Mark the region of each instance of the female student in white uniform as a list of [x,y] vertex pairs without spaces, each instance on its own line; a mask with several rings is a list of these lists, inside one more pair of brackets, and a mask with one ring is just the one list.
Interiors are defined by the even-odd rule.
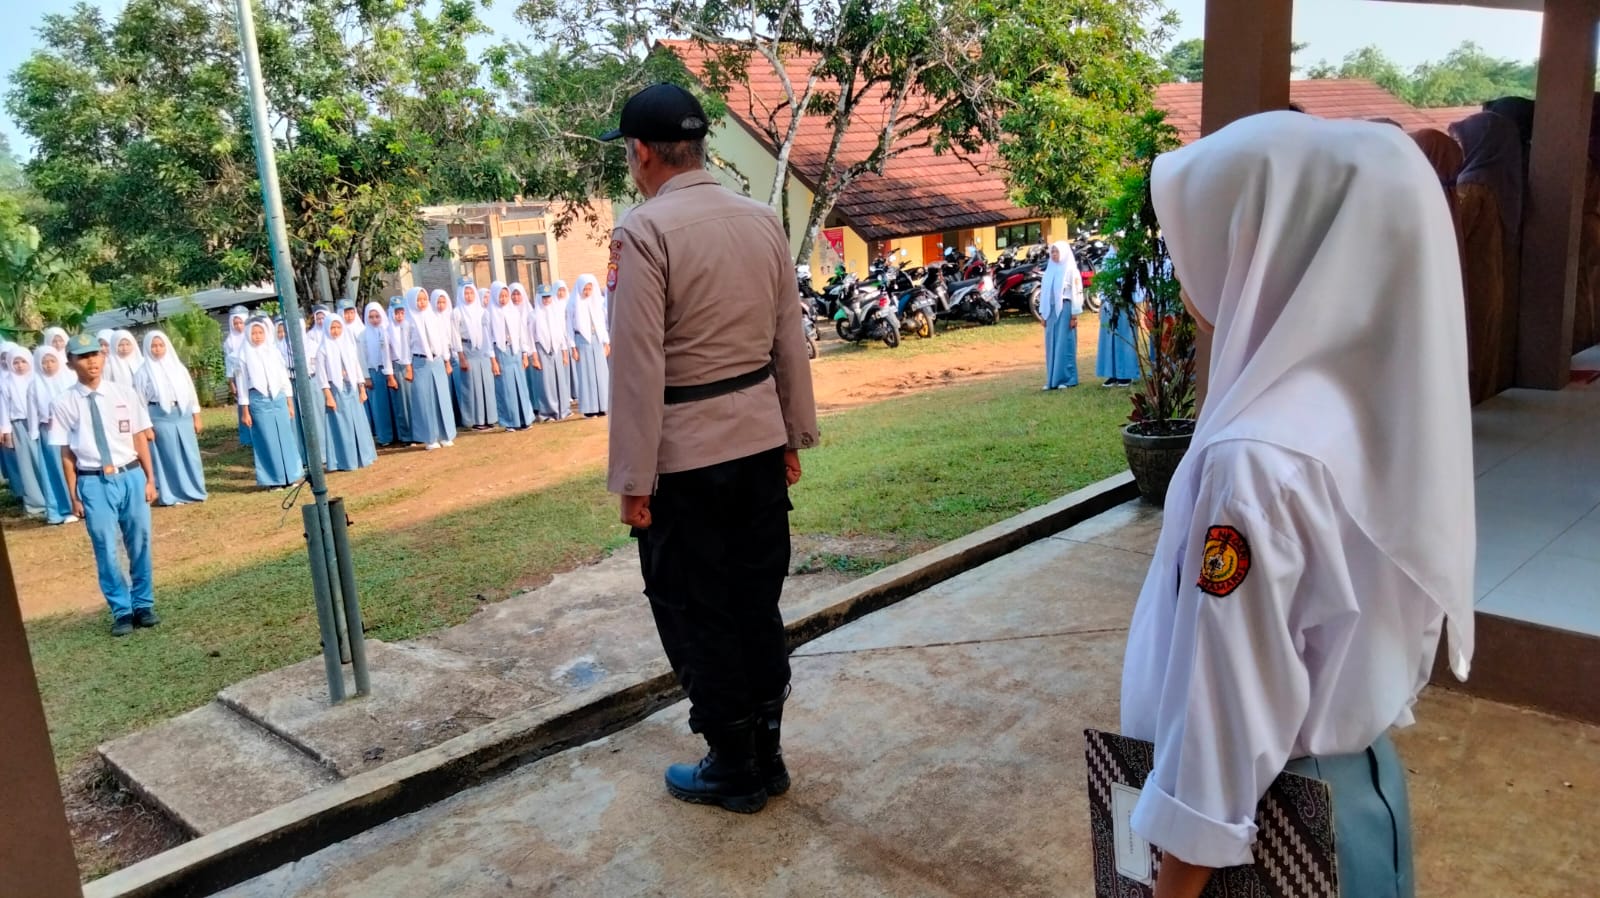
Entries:
[[581,274],[576,281],[576,296],[569,304],[567,318],[573,341],[573,370],[574,388],[580,413],[587,417],[603,416],[609,411],[610,380],[609,373],[610,337],[597,279],[591,274]]
[[330,316],[324,322],[313,374],[321,391],[324,405],[322,413],[326,422],[328,471],[352,471],[369,466],[376,461],[376,446],[365,410],[367,369],[362,362],[360,349],[355,338],[347,334],[342,317]]
[[201,502],[208,498],[197,436],[202,429],[198,396],[191,376],[163,331],[151,330],[144,336],[143,351],[148,361],[135,375],[134,389],[147,404],[155,435],[150,447],[160,506],[170,506]]
[[[1152,194],[1178,276],[1199,325],[1214,332],[1208,393],[1190,450],[1171,482],[1158,549],[1132,619],[1120,705],[1125,734],[1154,742],[1154,766],[1132,817],[1133,830],[1165,852],[1154,891],[1158,898],[1197,897],[1215,868],[1251,862],[1257,802],[1284,769],[1327,780],[1332,788],[1341,893],[1354,898],[1406,898],[1413,894],[1409,815],[1402,768],[1386,731],[1408,725],[1447,627],[1452,670],[1464,679],[1472,652],[1475,527],[1462,284],[1452,222],[1432,169],[1404,131],[1374,123],[1331,122],[1289,112],[1248,118],[1155,162]],[[1362,289],[1349,289],[1353,270],[1363,271]]]
[[407,310],[411,313],[408,330],[411,356],[406,362],[405,378],[410,385],[411,402],[410,420],[413,439],[429,451],[452,445],[455,434],[454,412],[450,398],[448,379],[451,371],[448,321],[440,321],[433,309],[427,290],[412,287],[407,293]]
[[494,367],[487,310],[488,294],[469,283],[458,288],[458,299],[453,318],[460,349],[458,357],[457,398],[463,424],[476,430],[488,430],[497,423],[498,415]]
[[[567,325],[565,306],[556,299],[556,290],[544,286],[531,313],[530,332],[532,346],[530,378],[535,406],[541,420],[554,421],[564,420],[571,416],[570,367],[571,332]],[[566,283],[558,281],[555,288],[564,292]]]
[[36,372],[31,395],[34,415],[39,421],[42,460],[44,473],[42,477],[46,502],[47,522],[53,524],[77,522],[78,518],[72,511],[72,497],[67,487],[61,453],[49,443],[49,433],[54,428],[53,409],[55,401],[77,383],[77,377],[67,365],[65,353],[54,348],[54,341],[46,331],[47,344],[36,349],[34,355]]
[[524,430],[536,421],[526,371],[529,367],[528,345],[523,318],[524,307],[512,304],[513,288],[497,281],[491,285],[488,295],[488,328],[493,354],[493,370],[496,388],[496,404],[499,423],[506,431]]
[[304,472],[300,437],[295,431],[291,376],[275,343],[272,322],[263,317],[251,318],[247,326],[247,343],[241,351],[237,367],[235,388],[245,424],[252,429],[252,447],[257,485],[269,489],[282,489],[298,481]]

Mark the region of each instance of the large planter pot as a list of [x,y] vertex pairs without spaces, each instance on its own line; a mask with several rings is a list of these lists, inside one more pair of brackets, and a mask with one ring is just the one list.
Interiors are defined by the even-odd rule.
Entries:
[[1147,502],[1158,507],[1163,506],[1169,484],[1175,471],[1189,447],[1193,437],[1194,421],[1185,419],[1150,423],[1144,422],[1126,425],[1122,430],[1125,455],[1142,498]]

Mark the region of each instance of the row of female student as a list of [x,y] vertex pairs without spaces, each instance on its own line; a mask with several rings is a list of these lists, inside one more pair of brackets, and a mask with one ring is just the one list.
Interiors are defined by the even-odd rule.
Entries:
[[[609,397],[609,337],[603,296],[595,277],[580,276],[575,298],[560,281],[531,303],[522,285],[495,283],[486,291],[464,284],[453,302],[445,291],[414,288],[390,301],[389,308],[370,302],[359,317],[352,303],[344,302],[338,312],[318,306],[306,334],[305,353],[327,409],[318,419],[328,470],[351,470],[372,464],[376,445],[420,445],[431,450],[452,446],[459,428],[521,430],[539,422],[565,420],[576,412],[592,418],[607,413]],[[231,317],[226,353],[240,408],[241,441],[254,450],[259,485],[285,487],[300,476],[302,463],[294,433],[289,351],[282,324],[248,316],[237,308]]]
[[[32,351],[12,342],[0,346],[0,361],[6,372],[0,382],[0,469],[12,494],[22,502],[26,515],[56,525],[75,522],[59,449],[48,445],[55,400],[78,380],[65,363],[66,331],[49,327],[40,346]],[[164,332],[157,330],[145,334],[142,354],[135,345],[131,354],[117,351],[124,342],[133,343],[132,335],[124,331],[101,336],[109,348],[106,374],[132,387],[148,404],[153,428],[152,459],[161,506],[172,506],[204,501],[207,497],[197,438],[201,429],[200,406],[191,376]]]

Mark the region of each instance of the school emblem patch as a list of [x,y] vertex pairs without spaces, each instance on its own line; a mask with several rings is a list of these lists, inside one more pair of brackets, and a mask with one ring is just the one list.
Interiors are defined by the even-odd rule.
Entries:
[[609,260],[607,268],[607,278],[606,282],[608,292],[614,292],[617,286],[619,273],[619,265],[623,241],[614,239],[611,243]]
[[1218,597],[1227,597],[1244,581],[1251,567],[1251,552],[1248,542],[1235,527],[1219,525],[1210,527],[1207,533],[1198,585],[1203,592]]

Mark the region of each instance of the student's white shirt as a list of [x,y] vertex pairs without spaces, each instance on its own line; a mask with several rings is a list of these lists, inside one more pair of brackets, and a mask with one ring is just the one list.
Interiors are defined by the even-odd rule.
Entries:
[[[1250,863],[1256,830],[1254,811],[1270,784],[1294,757],[1362,752],[1391,726],[1409,726],[1416,697],[1429,678],[1443,625],[1443,612],[1429,603],[1393,601],[1414,588],[1341,509],[1333,479],[1316,459],[1266,443],[1234,439],[1211,446],[1204,461],[1185,558],[1158,558],[1154,562],[1197,572],[1213,593],[1227,589],[1226,573],[1239,576],[1237,544],[1248,548],[1248,568],[1227,595],[1208,594],[1198,582],[1180,582],[1178,596],[1141,595],[1130,630],[1121,700],[1123,734],[1155,743],[1154,766],[1131,820],[1138,835],[1191,863],[1217,867]],[[1240,539],[1212,531],[1232,527]]]
[[425,356],[430,359],[447,359],[451,348],[451,329],[448,319],[442,319],[436,314],[409,316],[410,325],[409,332],[410,348],[413,355]]
[[103,378],[92,400],[89,389],[80,382],[57,398],[52,408],[52,422],[48,442],[53,447],[69,446],[80,470],[99,470],[106,466],[96,444],[89,403],[93,401],[99,407],[107,444],[112,456],[110,464],[120,468],[138,460],[133,436],[152,427],[146,403],[132,388]]

